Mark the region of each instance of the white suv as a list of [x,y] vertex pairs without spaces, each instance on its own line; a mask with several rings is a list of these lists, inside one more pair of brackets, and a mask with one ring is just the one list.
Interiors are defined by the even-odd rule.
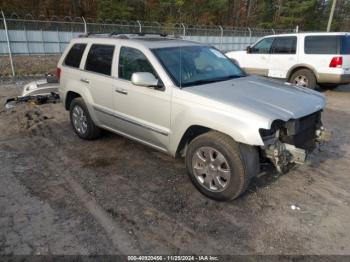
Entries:
[[297,33],[293,34],[288,34],[267,36],[261,39],[245,51],[232,51],[225,54],[248,73],[277,78],[285,79],[294,84],[314,89],[317,84],[322,87],[335,87],[340,84],[345,84],[350,83],[350,34],[346,33]]
[[215,48],[197,43],[159,36],[141,35],[112,35],[91,35],[72,40],[59,62],[57,70],[60,81],[59,93],[66,109],[70,111],[71,124],[77,135],[84,140],[97,138],[101,128],[117,133],[174,156],[185,157],[186,168],[193,183],[206,196],[219,200],[226,200],[238,197],[248,187],[250,179],[258,174],[261,161],[271,161],[279,171],[283,172],[296,163],[304,163],[307,155],[313,150],[324,134],[320,115],[325,105],[325,97],[318,92],[301,87],[295,87],[258,76],[248,76],[228,58]]

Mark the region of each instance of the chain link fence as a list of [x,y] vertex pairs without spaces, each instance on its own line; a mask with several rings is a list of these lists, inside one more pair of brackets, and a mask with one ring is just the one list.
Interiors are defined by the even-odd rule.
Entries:
[[0,16],[0,59],[3,61],[5,56],[15,56],[54,55],[58,55],[62,53],[72,38],[77,37],[85,32],[104,33],[118,32],[119,33],[165,33],[179,36],[186,40],[191,40],[215,46],[222,51],[235,50],[241,50],[258,40],[262,36],[274,34],[294,32],[294,29],[276,30],[272,29],[250,28],[235,28],[223,26],[191,25],[180,23],[175,24],[143,21],[103,20],[95,20],[67,16],[63,18],[53,17],[49,19],[41,16],[36,18],[29,14],[20,18],[15,13],[8,17]]

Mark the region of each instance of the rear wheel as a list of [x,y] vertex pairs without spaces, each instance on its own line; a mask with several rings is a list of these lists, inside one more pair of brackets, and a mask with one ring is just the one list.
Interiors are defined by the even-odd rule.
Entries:
[[294,85],[306,87],[311,89],[315,89],[317,84],[316,78],[312,71],[311,71],[308,69],[299,69],[292,74],[289,80],[289,82],[293,84]]
[[218,132],[212,131],[196,137],[189,145],[186,155],[186,167],[192,182],[201,193],[210,198],[221,201],[224,201],[237,198],[246,190],[252,177],[258,174],[259,166],[259,159],[258,154],[255,148],[245,145],[237,143],[227,135]]
[[73,100],[70,105],[70,118],[73,129],[78,136],[83,139],[90,140],[97,138],[100,134],[100,128],[96,126],[91,118],[87,108],[82,98],[80,97],[73,99]]

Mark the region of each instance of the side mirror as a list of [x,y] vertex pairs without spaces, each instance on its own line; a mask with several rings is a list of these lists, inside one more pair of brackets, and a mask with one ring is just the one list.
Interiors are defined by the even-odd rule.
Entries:
[[153,87],[158,89],[163,87],[162,83],[151,73],[147,72],[136,72],[132,74],[131,81],[134,85],[148,87]]
[[247,46],[246,49],[247,53],[251,53],[251,46]]

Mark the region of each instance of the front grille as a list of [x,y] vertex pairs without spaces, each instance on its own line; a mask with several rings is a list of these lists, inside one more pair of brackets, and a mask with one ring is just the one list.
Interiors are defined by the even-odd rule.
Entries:
[[316,146],[315,139],[315,133],[321,122],[321,111],[317,112],[299,119],[291,120],[286,123],[284,133],[283,131],[280,138],[282,142],[294,145],[298,148],[301,148],[310,152],[314,150]]

